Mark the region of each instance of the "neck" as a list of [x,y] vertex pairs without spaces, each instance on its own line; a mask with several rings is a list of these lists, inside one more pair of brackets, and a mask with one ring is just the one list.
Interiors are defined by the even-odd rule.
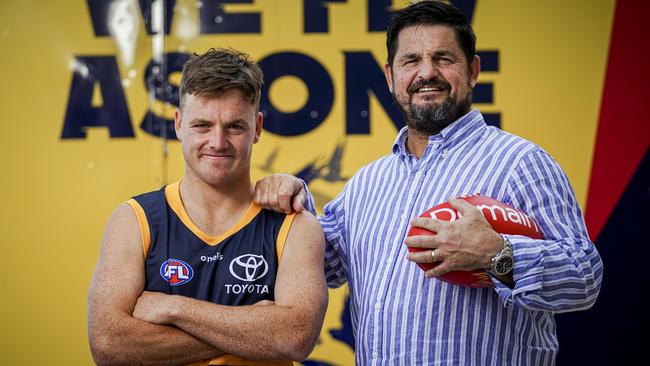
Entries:
[[180,185],[180,193],[186,210],[190,216],[198,215],[217,218],[222,216],[239,217],[238,213],[243,214],[250,204],[253,198],[253,189],[249,176],[243,177],[234,183],[223,186],[213,186],[200,179],[192,174],[186,174]]
[[415,156],[419,159],[423,154],[428,144],[429,134],[421,132],[409,127],[407,131],[407,138],[406,145],[407,151]]

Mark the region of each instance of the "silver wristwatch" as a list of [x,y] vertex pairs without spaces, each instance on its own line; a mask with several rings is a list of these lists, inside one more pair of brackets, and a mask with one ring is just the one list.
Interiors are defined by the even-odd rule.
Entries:
[[502,250],[491,259],[491,263],[489,269],[493,274],[501,276],[506,275],[511,272],[514,266],[513,250],[512,245],[508,239],[505,236],[501,235],[503,239],[503,246]]

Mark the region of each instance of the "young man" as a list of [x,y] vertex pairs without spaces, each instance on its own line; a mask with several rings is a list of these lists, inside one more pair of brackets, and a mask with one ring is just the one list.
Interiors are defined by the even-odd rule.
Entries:
[[250,181],[250,160],[253,144],[259,140],[262,128],[262,114],[258,111],[263,72],[246,55],[233,50],[212,50],[189,60],[184,67],[180,91],[180,106],[175,115],[175,129],[182,146],[186,172],[182,180],[158,191],[142,194],[119,206],[110,218],[103,238],[99,260],[89,291],[88,330],[92,354],[97,364],[184,364],[191,363],[241,365],[291,364],[290,360],[301,360],[309,355],[318,337],[326,309],[327,297],[323,271],[323,234],[317,220],[309,214],[286,215],[264,210],[253,203],[253,188]]
[[[388,63],[384,66],[388,87],[403,112],[407,125],[398,135],[390,153],[359,170],[337,197],[325,207],[321,222],[327,240],[326,265],[328,284],[336,287],[348,281],[350,289],[350,306],[356,341],[356,360],[358,364],[515,365],[553,365],[558,351],[554,313],[588,309],[594,304],[600,289],[603,267],[599,254],[587,234],[581,212],[569,183],[558,164],[536,144],[486,125],[479,110],[471,110],[471,92],[480,72],[479,59],[475,52],[475,35],[465,16],[453,6],[438,1],[422,1],[397,11],[390,22],[387,34]],[[452,223],[416,217],[427,209],[454,197],[477,192],[511,204],[530,214],[539,224],[546,239],[537,240],[515,235],[500,235],[493,230],[478,209],[461,200],[451,199],[450,204],[464,215]],[[303,185],[298,179],[275,175],[258,183],[257,202],[279,209],[302,208]],[[451,285],[434,278],[449,271],[487,269],[494,287],[477,289]],[[438,234],[405,238],[411,225],[425,228]],[[438,262],[437,266],[424,274],[414,263]],[[496,267],[497,258],[508,258],[515,266]],[[407,253],[407,246],[428,249],[415,253]],[[298,194],[294,200],[277,199],[275,193],[283,198]]]

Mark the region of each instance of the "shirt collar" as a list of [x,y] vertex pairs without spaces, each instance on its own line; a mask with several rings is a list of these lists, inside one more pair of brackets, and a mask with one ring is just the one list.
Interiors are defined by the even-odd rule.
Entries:
[[[429,136],[429,145],[443,143],[448,148],[452,148],[476,130],[486,126],[482,115],[479,110],[474,109],[450,124],[437,134]],[[393,154],[404,155],[409,155],[406,146],[406,140],[408,136],[408,126],[404,126],[399,132],[392,147]]]

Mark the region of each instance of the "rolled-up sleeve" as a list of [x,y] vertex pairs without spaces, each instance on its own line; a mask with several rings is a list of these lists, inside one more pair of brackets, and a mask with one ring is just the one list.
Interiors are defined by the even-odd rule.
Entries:
[[537,150],[524,156],[513,171],[508,181],[507,195],[514,206],[520,208],[534,218],[540,227],[545,239],[537,240],[522,236],[508,235],[513,246],[515,266],[513,272],[515,285],[512,289],[495,280],[495,289],[506,306],[513,303],[531,310],[559,312],[577,311],[589,308],[595,303],[600,290],[603,272],[603,264],[596,248],[589,238],[581,211],[569,182],[559,165],[545,151]]

